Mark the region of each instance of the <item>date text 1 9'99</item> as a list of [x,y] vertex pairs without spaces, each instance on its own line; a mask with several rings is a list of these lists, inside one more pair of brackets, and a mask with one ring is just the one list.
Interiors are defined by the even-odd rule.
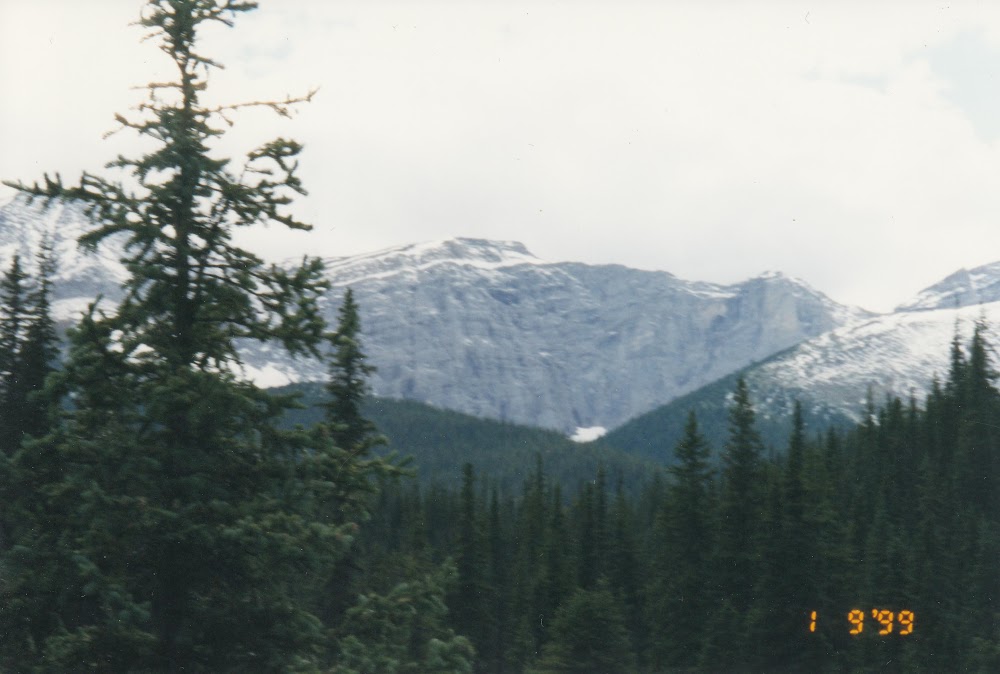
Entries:
[[[877,634],[883,636],[894,634],[901,636],[912,634],[914,630],[915,616],[913,612],[908,610],[902,610],[897,613],[884,609],[871,609],[870,615],[878,623],[870,629],[877,630]],[[859,609],[853,609],[847,613],[847,626],[851,635],[859,635],[865,632],[865,612]],[[809,632],[815,633],[819,617],[817,611],[812,611],[810,615]]]

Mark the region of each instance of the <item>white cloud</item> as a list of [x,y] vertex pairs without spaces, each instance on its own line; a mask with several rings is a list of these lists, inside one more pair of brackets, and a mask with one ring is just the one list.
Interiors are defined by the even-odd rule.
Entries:
[[[977,4],[842,3],[810,8],[790,3],[372,3],[281,0],[238,20],[236,31],[213,31],[203,49],[228,65],[213,78],[212,95],[229,100],[298,94],[319,85],[320,95],[290,123],[260,112],[244,116],[223,149],[230,153],[280,133],[306,142],[303,173],[311,193],[298,212],[318,226],[314,236],[264,234],[257,243],[274,255],[308,252],[345,254],[418,240],[461,235],[522,240],[541,257],[620,263],[666,270],[690,278],[730,282],[775,267],[804,278],[836,299],[886,309],[957,268],[1000,259],[997,145],[975,114],[1000,98],[979,79],[957,78],[948,47],[976,35],[978,53],[1000,50],[1000,11]],[[123,25],[136,16],[140,2],[0,1],[0,87],[18,93],[0,111],[0,176],[33,178],[49,167],[71,172],[95,167],[126,146],[99,142],[114,113],[137,99],[125,87],[148,80],[159,55]]]

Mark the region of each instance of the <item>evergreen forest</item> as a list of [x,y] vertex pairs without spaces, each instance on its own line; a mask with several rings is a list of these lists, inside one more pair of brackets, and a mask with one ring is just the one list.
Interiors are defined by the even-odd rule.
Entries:
[[845,431],[834,429],[811,437],[805,435],[799,406],[783,452],[768,452],[758,438],[752,402],[742,379],[736,385],[724,448],[708,447],[692,412],[674,452],[677,462],[635,491],[624,488],[620,477],[599,468],[589,479],[570,486],[551,478],[540,460],[518,494],[504,493],[491,478],[466,466],[462,488],[424,487],[395,479],[382,484],[372,516],[354,550],[357,587],[374,587],[397,573],[451,563],[456,573],[447,603],[454,628],[468,637],[477,651],[477,672],[888,672],[999,671],[1000,618],[995,601],[1000,587],[1000,493],[997,439],[1000,402],[984,326],[978,325],[968,345],[953,344],[950,373],[924,401],[891,399],[865,408],[864,421]]
[[[118,115],[119,130],[153,140],[150,154],[118,158],[107,168],[121,180],[85,173],[75,185],[47,175],[38,183],[6,183],[43,204],[64,198],[81,201],[96,224],[80,245],[96,249],[109,236],[125,236],[128,277],[120,305],[96,300],[62,339],[50,313],[58,261],[47,243],[31,261],[14,256],[0,283],[0,672],[336,672],[344,674],[465,673],[839,672],[1000,671],[1000,394],[986,323],[951,344],[949,369],[923,400],[868,400],[860,424],[807,433],[800,405],[779,448],[763,441],[748,385],[737,378],[719,446],[710,446],[693,410],[658,464],[606,448],[571,446],[553,434],[371,399],[359,307],[347,289],[333,326],[323,320],[320,302],[330,291],[318,258],[292,268],[269,265],[234,241],[239,228],[260,225],[308,230],[288,209],[304,188],[297,175],[300,144],[282,137],[265,143],[237,162],[214,155],[215,142],[247,106],[287,116],[312,96],[210,107],[200,100],[216,62],[196,49],[199,31],[209,24],[229,25],[257,4],[240,0],[148,0],[139,23],[175,66],[174,80],[149,84],[149,98],[129,116]],[[326,363],[326,382],[304,390],[263,390],[242,376],[238,346],[245,341],[267,341]]]

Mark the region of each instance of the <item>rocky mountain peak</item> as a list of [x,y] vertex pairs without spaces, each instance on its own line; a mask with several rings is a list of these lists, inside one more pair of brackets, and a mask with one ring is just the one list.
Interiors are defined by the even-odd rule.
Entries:
[[942,280],[921,291],[913,300],[897,307],[895,311],[923,311],[939,309],[954,309],[1000,301],[1000,261],[970,269],[961,269]]
[[778,288],[821,298],[835,305],[825,294],[817,290],[804,280],[798,277],[789,275],[783,272],[774,270],[767,270],[732,287],[743,287],[761,285],[771,288]]
[[[344,287],[350,285],[360,306],[363,340],[371,363],[378,368],[371,381],[376,395],[417,400],[473,414],[572,432],[576,428],[613,427],[638,414],[702,386],[730,372],[841,325],[858,313],[777,272],[732,285],[685,281],[663,271],[642,271],[623,266],[541,261],[519,242],[458,238],[395,247],[366,254],[327,260],[332,291],[323,307],[327,320],[334,323]],[[74,240],[93,226],[78,205],[53,203],[48,209],[16,199],[0,207],[0,264],[15,252],[33,256],[44,234],[58,235],[61,271],[56,288],[57,315],[69,319],[100,293],[113,302],[125,273],[119,261],[121,246],[101,246],[96,255],[82,253]],[[245,374],[264,386],[324,377],[321,363],[292,359],[274,344],[242,344]]]
[[541,260],[532,255],[522,243],[514,241],[501,241],[471,238],[453,238],[442,240],[411,244],[385,249],[371,253],[348,257],[330,258],[326,260],[330,273],[337,277],[338,284],[355,282],[401,272],[420,272],[436,266],[447,265],[485,270],[502,268],[525,264],[544,264]]

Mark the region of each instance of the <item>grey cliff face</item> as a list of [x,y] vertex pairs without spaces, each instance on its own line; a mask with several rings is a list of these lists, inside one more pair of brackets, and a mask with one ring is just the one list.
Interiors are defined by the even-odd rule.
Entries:
[[[472,414],[567,431],[588,426],[612,427],[737,369],[867,314],[835,303],[798,281],[773,273],[730,286],[683,281],[665,272],[641,271],[621,266],[542,262],[519,243],[456,238],[327,261],[332,287],[325,309],[332,324],[344,289],[350,285],[360,306],[364,347],[378,370],[371,381],[376,395],[413,399]],[[0,263],[6,263],[15,251],[30,255],[45,231],[59,234],[61,271],[56,292],[65,313],[80,312],[99,292],[114,300],[125,272],[112,245],[95,256],[82,255],[71,243],[87,226],[79,208],[61,205],[44,212],[18,199],[0,207]],[[289,359],[274,345],[251,345],[244,350],[246,373],[264,386],[324,377],[319,363]]]
[[464,412],[568,431],[576,427],[613,426],[728,373],[837,326],[864,312],[843,308],[801,283],[774,273],[731,286],[686,282],[664,272],[641,271],[620,266],[540,262],[518,243],[461,239],[390,250],[371,256],[330,261],[329,269],[336,290],[350,285],[361,307],[364,340],[372,363],[379,368],[372,382],[377,395],[415,399]]

